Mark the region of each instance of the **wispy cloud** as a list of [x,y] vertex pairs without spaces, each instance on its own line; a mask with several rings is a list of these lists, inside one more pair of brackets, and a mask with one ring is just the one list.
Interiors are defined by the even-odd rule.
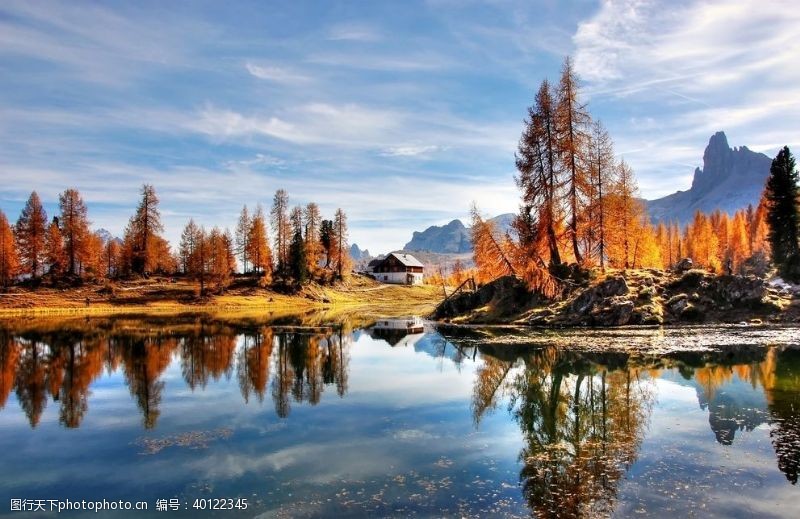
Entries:
[[309,76],[296,72],[290,68],[266,65],[259,65],[249,62],[244,66],[250,74],[255,77],[263,80],[272,81],[280,83],[291,84],[305,83],[311,80]]
[[[576,69],[584,80],[593,105],[617,111],[608,124],[612,132],[627,148],[641,150],[627,157],[640,173],[646,194],[654,196],[675,190],[673,185],[657,186],[655,179],[680,174],[675,165],[689,160],[700,166],[704,144],[713,131],[725,129],[734,144],[751,144],[763,142],[763,133],[780,131],[786,144],[800,143],[797,131],[800,71],[793,63],[800,50],[795,28],[800,24],[800,13],[790,1],[778,1],[766,9],[758,0],[742,0],[711,3],[696,1],[675,2],[668,9],[661,3],[650,0],[607,0],[592,17],[580,23],[574,35]],[[648,128],[627,126],[618,116],[620,111],[639,115],[647,112]],[[685,155],[689,149],[693,159]]]
[[338,24],[330,29],[327,36],[327,40],[338,41],[373,42],[375,42],[381,39],[381,33],[374,27],[366,24],[350,23],[345,24]]
[[432,153],[441,150],[441,147],[434,145],[406,145],[404,146],[399,146],[386,148],[381,153],[381,155],[391,157],[415,157]]

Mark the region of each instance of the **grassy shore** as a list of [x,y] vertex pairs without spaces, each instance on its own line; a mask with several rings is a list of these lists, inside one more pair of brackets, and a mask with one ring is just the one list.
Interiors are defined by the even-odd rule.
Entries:
[[286,315],[316,311],[335,312],[359,312],[377,315],[428,315],[441,299],[441,288],[424,285],[416,286],[385,285],[360,275],[331,286],[309,285],[294,294],[280,293],[270,289],[257,287],[251,280],[238,279],[222,294],[199,297],[199,286],[194,281],[165,278],[155,278],[106,284],[88,284],[78,287],[63,289],[40,287],[35,290],[17,287],[0,294],[0,317],[79,315],[213,313],[261,315],[265,313]]

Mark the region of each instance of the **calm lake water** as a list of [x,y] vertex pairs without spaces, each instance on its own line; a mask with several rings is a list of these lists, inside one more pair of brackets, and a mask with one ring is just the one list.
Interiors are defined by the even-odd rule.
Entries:
[[[800,329],[700,328],[675,332],[666,330],[545,332],[496,330],[436,330],[413,319],[378,321],[376,326],[359,328],[345,322],[312,328],[188,317],[179,319],[25,320],[0,325],[0,514],[41,517],[43,512],[11,512],[11,499],[73,500],[146,501],[148,512],[104,512],[102,516],[144,517],[219,516],[447,516],[800,517]],[[175,506],[178,510],[156,511],[157,501]],[[213,506],[234,506],[233,510],[207,510]],[[68,516],[98,516],[86,510]]]

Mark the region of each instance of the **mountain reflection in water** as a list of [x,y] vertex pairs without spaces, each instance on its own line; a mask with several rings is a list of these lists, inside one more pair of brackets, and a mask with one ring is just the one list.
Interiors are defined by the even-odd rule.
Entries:
[[198,395],[217,380],[236,380],[243,404],[271,399],[275,415],[286,420],[295,404],[317,405],[325,398],[346,398],[350,389],[350,363],[355,343],[363,333],[390,348],[408,348],[459,367],[468,364],[474,372],[469,406],[475,431],[490,416],[507,412],[520,429],[522,446],[517,455],[519,482],[528,511],[540,517],[607,516],[615,511],[621,483],[637,460],[648,432],[661,381],[694,389],[699,407],[707,411],[709,428],[720,445],[735,445],[740,434],[766,425],[780,472],[795,486],[800,468],[800,351],[787,345],[719,352],[679,352],[660,354],[583,351],[562,346],[501,346],[481,342],[478,332],[436,332],[417,319],[383,320],[366,329],[354,329],[347,323],[313,327],[226,322],[205,318],[192,318],[170,323],[123,319],[95,320],[61,326],[26,326],[18,323],[0,329],[0,422],[8,412],[6,404],[13,393],[31,428],[36,428],[47,405],[58,406],[58,422],[65,428],[78,428],[91,411],[92,384],[103,377],[119,373],[140,413],[142,429],[157,429],[163,406],[164,374],[171,365],[178,365],[185,386]]

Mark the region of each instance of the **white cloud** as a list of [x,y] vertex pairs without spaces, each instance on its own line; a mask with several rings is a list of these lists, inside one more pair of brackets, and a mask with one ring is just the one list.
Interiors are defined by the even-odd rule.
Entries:
[[245,66],[248,72],[255,77],[264,80],[287,84],[293,84],[306,83],[312,79],[308,76],[304,75],[293,70],[285,67],[263,65],[259,65],[249,62]]
[[381,35],[376,28],[365,24],[349,23],[351,24],[340,24],[331,28],[326,39],[335,41],[375,42],[381,39]]
[[391,157],[415,157],[432,153],[441,150],[441,147],[434,145],[406,145],[404,146],[397,146],[384,149],[381,153],[381,155]]
[[[660,179],[691,172],[678,169],[678,165],[688,163],[701,166],[704,146],[712,133],[721,129],[727,132],[731,144],[758,147],[772,155],[776,149],[766,149],[765,143],[800,144],[797,128],[800,120],[800,71],[795,62],[800,49],[796,28],[800,23],[800,13],[791,1],[779,0],[767,7],[759,0],[740,0],[711,3],[693,0],[666,4],[649,0],[604,0],[596,13],[579,24],[573,37],[576,70],[585,81],[592,108],[614,113],[608,124],[613,136],[628,149],[637,150],[626,157],[639,172],[646,197],[660,196],[689,186],[667,186]],[[627,120],[646,120],[648,124],[626,124],[619,114],[631,113]]]

